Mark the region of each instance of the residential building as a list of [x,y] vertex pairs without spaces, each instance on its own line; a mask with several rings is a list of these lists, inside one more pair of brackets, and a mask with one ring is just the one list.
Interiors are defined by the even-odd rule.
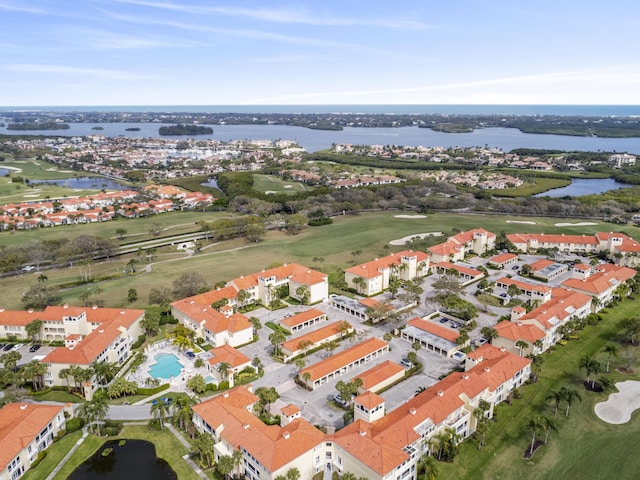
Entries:
[[337,340],[354,331],[353,327],[348,323],[344,321],[336,321],[321,327],[310,332],[293,338],[285,342],[281,346],[281,350],[284,357],[283,361],[286,362],[310,349],[315,348],[326,342]]
[[628,288],[625,284],[636,275],[637,271],[632,268],[609,264],[604,264],[596,266],[593,273],[580,269],[575,272],[584,278],[572,278],[562,282],[562,286],[568,289],[587,294],[593,298],[592,306],[595,312],[601,310],[617,296],[628,295]]
[[[233,386],[233,376],[241,371],[245,368],[251,366],[251,359],[242,352],[227,344],[209,350],[210,357],[207,360],[208,368],[209,372],[217,379],[218,383],[225,380],[229,381],[230,386]],[[226,372],[221,371],[220,364],[226,364],[228,368]]]
[[293,333],[299,332],[299,331],[313,326],[322,322],[327,321],[327,315],[323,312],[317,309],[310,309],[280,320],[281,325],[289,330]]
[[343,375],[359,366],[369,362],[380,357],[389,351],[389,346],[387,342],[377,338],[370,338],[368,339],[303,369],[298,374],[299,380],[313,390],[328,381]]
[[567,264],[559,263],[546,259],[540,259],[530,265],[532,276],[548,282],[556,279],[568,273],[569,267]]
[[371,392],[376,392],[386,387],[403,378],[405,374],[405,368],[389,360],[387,360],[378,364],[366,371],[353,377],[351,380],[352,381],[358,378],[362,381],[362,384],[357,391],[362,394],[368,391]]
[[507,277],[500,277],[496,282],[496,288],[507,291],[512,284],[521,291],[521,295],[528,297],[532,301],[544,303],[551,299],[552,289],[546,285],[530,283]]
[[455,329],[442,326],[434,321],[427,319],[417,317],[408,321],[406,327],[401,332],[402,338],[407,340],[412,343],[417,342],[424,348],[429,351],[443,355],[449,358],[458,350],[469,345],[469,340],[458,345],[459,332]]
[[60,405],[46,405],[35,403],[8,403],[0,409],[0,480],[15,480],[23,476],[37,458],[39,453],[46,450],[52,443],[60,431],[65,429],[66,424],[64,412],[67,407]]
[[484,276],[483,272],[472,268],[457,264],[453,264],[448,262],[440,262],[434,264],[432,268],[435,272],[442,273],[449,272],[453,272],[457,273],[460,279],[460,284],[465,286],[477,281],[481,280]]
[[392,276],[402,280],[408,280],[427,275],[429,268],[429,255],[419,251],[406,250],[349,268],[345,270],[345,281],[348,286],[356,290],[361,294],[367,296],[375,295],[389,288],[389,282]]
[[516,263],[518,259],[518,255],[511,253],[502,253],[492,257],[488,259],[488,263],[494,266],[499,269],[504,269]]

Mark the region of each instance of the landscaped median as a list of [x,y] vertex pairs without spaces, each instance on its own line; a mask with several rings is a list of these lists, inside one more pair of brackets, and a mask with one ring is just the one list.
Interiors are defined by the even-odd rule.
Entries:
[[[579,369],[580,359],[588,355],[606,362],[603,346],[620,336],[617,323],[620,319],[637,315],[640,300],[628,300],[602,313],[603,319],[598,325],[588,326],[581,332],[580,339],[544,355],[545,360],[537,383],[521,387],[522,399],[514,400],[511,406],[503,404],[496,408],[496,422],[492,424],[486,435],[486,446],[479,452],[477,441],[469,440],[462,444],[460,454],[453,464],[439,463],[439,479],[499,479],[598,478],[635,479],[640,469],[640,456],[630,454],[629,446],[640,442],[640,426],[634,420],[623,425],[609,425],[595,416],[594,405],[608,399],[608,394],[587,391],[583,386],[585,373]],[[530,460],[523,459],[523,453],[531,442],[532,433],[527,424],[537,415],[549,418],[556,424],[558,432],[551,431],[548,445],[539,448]],[[568,417],[562,409],[555,417],[553,403],[547,399],[551,392],[559,391],[563,386],[578,391],[583,401],[573,401]],[[615,370],[617,366],[626,366],[627,360],[623,351],[617,359],[612,359],[610,376],[615,382],[640,379],[638,372],[640,353],[636,347],[630,347],[636,374],[624,374]]]

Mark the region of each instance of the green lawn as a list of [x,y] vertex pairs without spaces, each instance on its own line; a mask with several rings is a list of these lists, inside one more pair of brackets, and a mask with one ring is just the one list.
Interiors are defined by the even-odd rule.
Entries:
[[304,184],[293,181],[286,181],[279,177],[274,175],[254,174],[253,177],[254,182],[253,187],[254,190],[262,192],[274,192],[280,194],[294,194],[303,191],[307,189]]
[[[201,273],[211,286],[220,281],[227,281],[240,275],[254,273],[276,262],[297,262],[312,268],[320,268],[326,273],[351,266],[356,258],[350,253],[359,250],[363,252],[356,259],[361,262],[384,255],[383,246],[393,239],[424,232],[451,232],[453,227],[463,230],[481,226],[493,232],[534,232],[580,234],[592,234],[598,231],[619,231],[622,226],[594,221],[598,225],[586,226],[555,227],[554,224],[567,219],[549,218],[470,215],[454,215],[447,213],[430,214],[424,219],[411,219],[396,218],[397,211],[335,217],[333,225],[306,228],[299,234],[294,236],[281,232],[269,232],[262,243],[250,243],[237,239],[212,246],[189,258],[168,247],[159,250],[150,273],[144,271],[145,262],[139,265],[136,275],[121,275],[128,258],[122,258],[92,266],[93,276],[118,275],[115,279],[99,282],[103,293],[99,296],[105,306],[122,307],[126,306],[141,307],[146,306],[150,289],[162,284],[168,285],[182,273],[195,272]],[[166,225],[194,225],[198,218],[216,218],[224,213],[201,213],[192,212],[170,214],[140,220],[111,222],[66,228],[0,234],[0,241],[25,242],[32,238],[45,239],[47,234],[78,235],[84,232],[107,236],[115,235],[115,228],[125,227],[129,233],[140,232],[140,239],[149,239],[148,228],[153,221],[159,221]],[[4,308],[20,309],[22,293],[38,282],[36,274],[25,274],[17,277],[0,279],[0,288],[4,293]],[[57,285],[80,278],[79,266],[46,272],[48,285]],[[81,286],[60,291],[62,301],[78,305],[80,296],[89,286]],[[625,225],[622,230],[640,240],[640,228]],[[128,288],[136,288],[139,300],[133,304],[127,301]],[[511,223],[506,221],[534,221],[535,225]],[[322,257],[325,262],[313,264],[314,257]],[[390,251],[400,251],[403,246],[392,246]]]
[[[640,429],[637,412],[625,425],[610,425],[598,419],[593,410],[595,403],[606,400],[606,394],[588,392],[583,388],[584,372],[578,369],[579,359],[590,353],[605,366],[606,356],[601,352],[604,344],[616,337],[617,331],[615,325],[620,318],[637,314],[640,300],[628,301],[602,315],[604,319],[599,325],[586,327],[579,339],[546,355],[539,382],[522,388],[523,397],[511,406],[500,406],[497,413],[498,419],[487,435],[486,447],[481,451],[477,451],[477,442],[470,440],[462,445],[461,454],[453,464],[440,463],[440,479],[503,479],[536,480],[561,478],[592,479],[636,479],[640,470],[640,457],[631,454],[630,446],[640,442]],[[582,395],[582,402],[573,403],[568,418],[561,411],[556,419],[559,432],[551,432],[549,445],[537,450],[532,460],[524,460],[523,455],[531,440],[531,433],[525,425],[535,415],[540,414],[553,418],[554,412],[553,404],[545,400],[550,391],[556,391],[564,386],[575,389]],[[640,380],[640,374],[626,375],[616,372],[615,367],[626,366],[626,358],[613,359],[611,376],[615,381]],[[633,362],[637,371],[640,364],[637,360]]]
[[47,455],[43,461],[35,468],[28,471],[23,478],[26,480],[38,480],[45,479],[61,461],[66,454],[79,439],[82,435],[82,431],[77,431],[67,435],[57,442],[52,445],[47,451]]

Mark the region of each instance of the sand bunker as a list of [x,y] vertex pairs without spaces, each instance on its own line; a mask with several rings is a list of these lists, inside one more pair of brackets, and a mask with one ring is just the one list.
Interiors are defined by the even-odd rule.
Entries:
[[422,219],[427,218],[426,215],[396,215],[393,217],[397,218],[408,219]]
[[22,196],[25,197],[32,198],[34,197],[38,197],[41,195],[37,194],[26,194]]
[[395,246],[404,245],[413,238],[417,237],[421,238],[442,236],[444,234],[441,232],[428,232],[426,233],[414,234],[406,236],[402,238],[393,240],[388,243]]
[[620,393],[614,393],[610,395],[607,401],[596,404],[594,409],[597,416],[604,421],[611,424],[623,424],[627,422],[631,419],[631,415],[635,410],[640,408],[640,381],[626,381],[615,384]]
[[537,222],[531,221],[521,221],[511,220],[507,220],[506,223],[518,224],[522,224],[535,225],[536,223]]
[[598,225],[598,223],[590,222],[584,222],[572,223],[564,222],[562,223],[556,223],[555,226],[559,227],[578,226],[589,226]]

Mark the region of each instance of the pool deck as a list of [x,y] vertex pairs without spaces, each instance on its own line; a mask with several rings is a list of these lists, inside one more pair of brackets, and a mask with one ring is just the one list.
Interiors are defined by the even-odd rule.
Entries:
[[[150,378],[154,378],[150,374],[150,366],[156,362],[154,356],[161,353],[172,354],[178,357],[180,363],[184,365],[179,374],[169,379],[158,378],[161,384],[170,384],[169,391],[180,392],[185,392],[190,391],[186,386],[187,380],[194,376],[199,374],[204,377],[213,375],[208,369],[206,360],[202,354],[199,355],[205,362],[204,366],[197,368],[193,365],[198,356],[194,358],[189,358],[184,351],[180,351],[170,342],[166,340],[149,346],[145,349],[146,361],[134,372],[130,372],[127,376],[127,380],[136,382],[141,388],[149,385],[145,382]],[[162,393],[166,394],[166,390]]]

